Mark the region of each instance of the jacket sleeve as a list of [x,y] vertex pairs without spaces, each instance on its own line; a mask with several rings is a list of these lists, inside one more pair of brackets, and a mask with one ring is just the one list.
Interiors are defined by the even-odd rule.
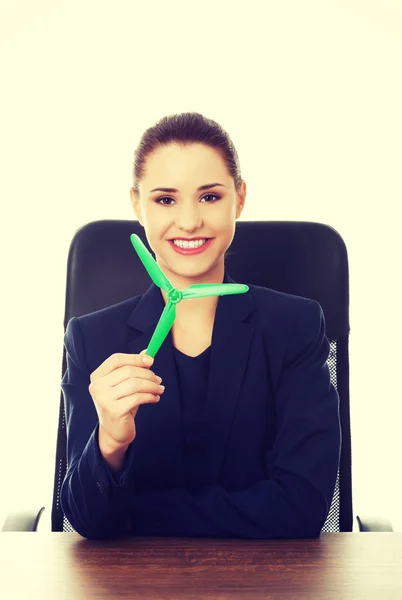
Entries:
[[75,530],[83,536],[92,539],[103,539],[126,532],[128,510],[127,503],[132,496],[132,482],[129,474],[132,455],[130,445],[125,457],[125,462],[120,472],[113,472],[104,460],[100,452],[98,441],[98,431],[99,425],[97,413],[88,389],[90,381],[85,355],[83,342],[78,319],[74,318],[69,321],[64,338],[67,366],[61,384],[64,400],[67,435],[67,471],[61,489],[61,505],[65,515]]
[[160,535],[259,538],[303,538],[318,537],[329,510],[336,482],[340,455],[341,441],[338,394],[331,382],[327,361],[329,354],[329,342],[325,334],[325,322],[323,312],[318,302],[313,300],[304,306],[297,318],[288,344],[281,375],[276,389],[277,436],[273,447],[267,455],[268,478],[257,482],[248,488],[228,491],[219,485],[212,485],[194,493],[182,489],[134,494],[132,502],[133,533],[140,535]]

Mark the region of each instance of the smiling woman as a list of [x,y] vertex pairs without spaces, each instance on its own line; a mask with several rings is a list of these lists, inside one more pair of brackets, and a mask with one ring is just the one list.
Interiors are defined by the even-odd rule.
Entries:
[[[152,284],[146,293],[97,312],[70,320],[65,337],[67,368],[63,378],[68,445],[68,468],[61,492],[61,506],[72,526],[86,538],[108,538],[118,534],[264,538],[318,537],[328,513],[337,477],[340,447],[339,397],[331,381],[327,363],[330,348],[322,308],[316,301],[249,284],[247,293],[231,296],[196,298],[177,304],[176,320],[154,359],[144,356],[167,299],[164,291]],[[157,262],[174,287],[182,289],[197,283],[235,283],[225,268],[225,254],[235,236],[235,225],[244,207],[247,187],[240,174],[238,155],[227,133],[214,121],[194,112],[165,117],[145,131],[135,153],[131,202]]]
[[[131,200],[136,217],[143,227],[150,246],[154,252],[156,261],[175,286],[184,288],[191,284],[207,282],[222,283],[224,275],[224,256],[233,239],[236,219],[240,217],[246,198],[246,183],[241,179],[238,155],[229,137],[217,123],[196,113],[185,113],[163,119],[145,132],[135,154]],[[210,314],[216,304],[216,298],[209,298],[197,303],[199,310]],[[196,308],[194,303],[189,307],[183,307],[181,316]],[[161,192],[171,195],[161,197]],[[196,254],[198,259],[190,260]]]

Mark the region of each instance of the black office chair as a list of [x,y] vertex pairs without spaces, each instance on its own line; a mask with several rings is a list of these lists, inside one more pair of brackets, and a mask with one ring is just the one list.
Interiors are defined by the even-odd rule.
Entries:
[[[349,295],[347,250],[341,236],[332,228],[321,223],[282,221],[237,221],[235,238],[226,256],[227,272],[239,283],[253,284],[317,300],[323,309],[326,321],[326,333],[330,343],[329,368],[332,382],[339,394],[342,435],[342,451],[336,487],[328,516],[322,531],[353,531],[351,472],[348,341],[349,331]],[[152,283],[131,244],[130,234],[137,233],[149,249],[143,229],[137,221],[103,220],[87,224],[77,231],[71,243],[68,259],[64,328],[72,316],[79,316],[108,306],[145,292]],[[60,502],[60,490],[67,469],[66,456],[66,429],[63,398],[61,395],[57,444],[54,490],[51,523],[52,531],[75,531],[63,514]],[[9,515],[2,530],[36,531],[43,508]],[[359,531],[393,531],[389,520],[370,517],[357,518]],[[66,368],[65,350],[63,356],[63,374]]]

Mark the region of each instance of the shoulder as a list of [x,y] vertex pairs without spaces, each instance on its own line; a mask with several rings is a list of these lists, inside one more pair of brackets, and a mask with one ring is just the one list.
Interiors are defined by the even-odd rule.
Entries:
[[127,353],[127,321],[143,295],[139,295],[96,311],[77,317],[72,317],[67,324],[64,340],[65,347],[72,361],[79,365],[86,365],[90,373],[109,356],[114,353]]
[[101,324],[104,325],[111,324],[115,325],[121,321],[125,323],[143,296],[139,295],[123,301],[84,315],[76,318],[80,325],[82,327],[86,328],[97,327]]
[[129,299],[84,315],[76,317],[72,317],[67,324],[65,338],[67,342],[78,336],[93,340],[96,344],[97,339],[100,343],[107,341],[120,340],[125,338],[124,332],[126,328],[127,322],[131,314],[138,304],[142,297],[142,294]]
[[322,309],[319,303],[315,300],[305,297],[282,292],[266,287],[254,285],[249,285],[249,293],[251,294],[255,307],[256,317],[263,322],[287,322],[297,320],[301,315],[308,318],[311,314],[311,318],[322,316]]
[[327,359],[330,351],[330,345],[326,333],[326,325],[323,311],[319,302],[313,299],[286,293],[263,287],[251,285],[250,290],[254,303],[255,309],[250,315],[250,322],[254,327],[265,348],[273,373],[281,373],[284,367],[296,357],[307,355],[314,351],[319,353]]
[[313,299],[281,292],[268,288],[253,285],[249,285],[249,291],[253,300],[254,309],[249,318],[249,323],[255,327],[256,331],[260,332],[265,344],[275,354],[288,353],[290,347],[296,348],[316,343],[326,335],[326,325],[323,311],[319,302]]

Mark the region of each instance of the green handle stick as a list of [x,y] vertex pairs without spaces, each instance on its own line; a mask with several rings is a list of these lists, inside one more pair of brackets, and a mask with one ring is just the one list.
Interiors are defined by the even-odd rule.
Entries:
[[139,257],[152,280],[156,285],[167,293],[167,302],[148,346],[146,354],[154,358],[169,332],[172,326],[176,316],[176,305],[183,299],[199,298],[209,296],[219,296],[244,293],[248,291],[249,287],[243,284],[193,284],[184,290],[180,290],[174,287],[163,272],[143,243],[138,235],[132,234],[130,237],[131,242]]

